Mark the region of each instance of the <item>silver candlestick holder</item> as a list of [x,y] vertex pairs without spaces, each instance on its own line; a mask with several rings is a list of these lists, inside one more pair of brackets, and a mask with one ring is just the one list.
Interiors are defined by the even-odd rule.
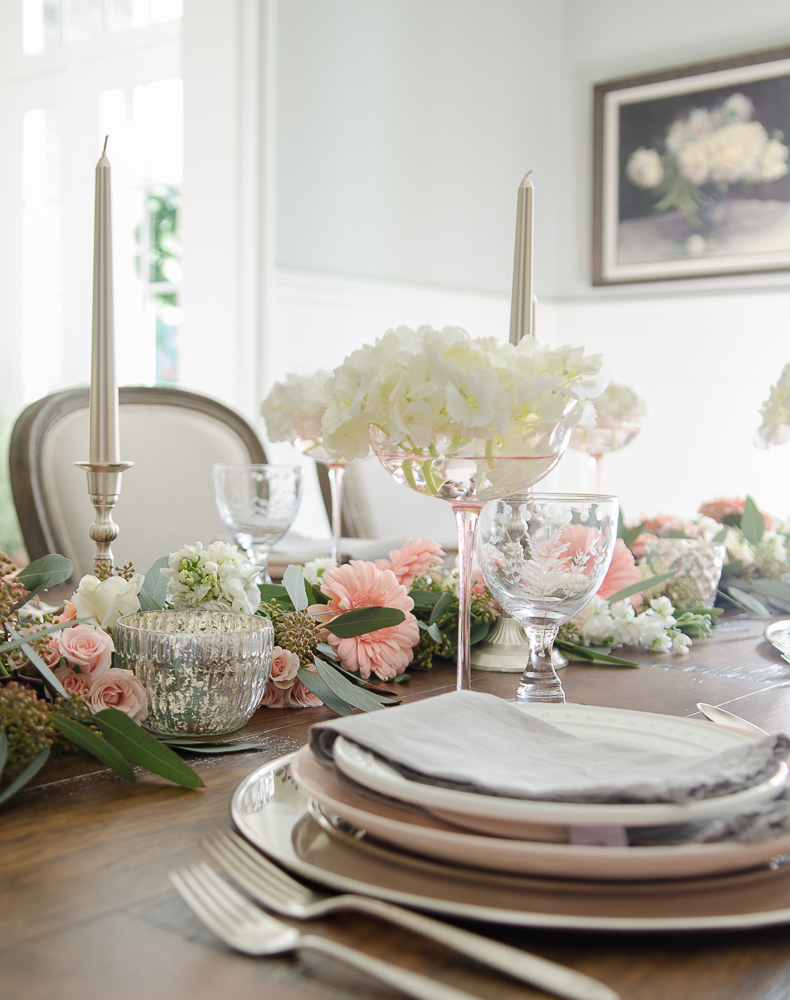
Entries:
[[114,560],[111,546],[118,534],[119,529],[112,517],[112,512],[119,498],[121,486],[121,477],[124,471],[133,466],[133,462],[120,461],[116,463],[86,462],[74,463],[87,472],[89,498],[95,510],[95,519],[89,528],[89,535],[96,545],[93,561],[107,564],[108,570],[113,566]]

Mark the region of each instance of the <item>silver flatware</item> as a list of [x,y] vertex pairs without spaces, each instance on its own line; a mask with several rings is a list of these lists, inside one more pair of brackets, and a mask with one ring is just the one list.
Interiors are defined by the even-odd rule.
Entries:
[[607,986],[581,973],[524,951],[377,899],[349,894],[330,896],[313,892],[263,856],[238,835],[222,833],[204,840],[202,845],[237,883],[263,905],[278,914],[301,920],[319,919],[333,912],[351,910],[374,916],[427,937],[506,974],[570,1000],[617,1000],[618,995]]
[[745,735],[756,737],[769,735],[766,731],[742,718],[721,708],[704,703],[697,703],[697,708],[709,721],[741,732]]
[[270,956],[301,949],[311,949],[337,959],[418,1000],[481,1000],[473,995],[414,972],[396,966],[332,940],[315,935],[305,934],[265,913],[229,885],[204,862],[169,874],[170,882],[195,915],[218,937],[235,950],[254,956]]

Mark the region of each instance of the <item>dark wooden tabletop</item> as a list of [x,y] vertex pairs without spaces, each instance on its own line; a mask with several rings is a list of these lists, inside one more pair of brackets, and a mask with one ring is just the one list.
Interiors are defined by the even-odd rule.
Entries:
[[[393,999],[400,995],[333,961],[308,952],[283,958],[253,959],[232,953],[201,926],[170,887],[166,876],[171,869],[205,858],[198,839],[209,832],[230,828],[229,801],[235,786],[257,766],[304,744],[310,724],[331,714],[323,709],[260,711],[241,734],[260,745],[260,751],[193,761],[207,785],[202,791],[184,790],[148,774],[129,785],[87,757],[62,758],[47,765],[37,786],[23,791],[0,812],[0,995],[9,1000],[229,1000],[252,997],[268,1000],[307,1000],[312,997]],[[476,925],[474,929],[576,968],[606,982],[628,1000],[782,1000],[790,996],[790,926],[744,932],[664,934],[588,934]],[[569,701],[692,716],[699,700],[722,705],[767,729],[790,729],[790,668],[762,638],[763,622],[735,621],[682,658],[641,653],[639,670],[571,665],[561,673]],[[493,1000],[514,1000],[547,995],[488,971],[469,960],[367,917],[346,915],[312,925],[312,929]],[[450,665],[438,665],[429,673],[415,673],[401,691],[409,698],[421,698],[452,689],[454,678]],[[518,676],[478,672],[474,688],[512,697]]]

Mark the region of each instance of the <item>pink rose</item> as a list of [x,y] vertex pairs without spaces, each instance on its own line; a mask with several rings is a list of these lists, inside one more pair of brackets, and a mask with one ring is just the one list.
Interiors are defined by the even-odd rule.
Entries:
[[259,707],[263,707],[275,709],[288,707],[288,700],[289,692],[273,685],[267,682],[263,698]]
[[89,675],[82,673],[76,673],[71,667],[66,665],[58,668],[54,670],[54,675],[61,683],[67,692],[73,694],[83,694],[88,695],[91,687],[91,681]]
[[82,624],[64,630],[59,634],[58,643],[60,652],[71,666],[79,668],[80,672],[87,674],[93,678],[110,669],[114,647],[112,638],[100,628],[86,624]]
[[290,689],[295,681],[300,664],[298,654],[275,645],[273,650],[270,676],[269,680],[271,684],[286,691]]
[[433,539],[408,539],[401,549],[395,549],[389,552],[389,559],[380,559],[375,561],[375,565],[381,570],[390,569],[395,575],[398,582],[409,589],[415,576],[423,576],[434,566],[441,564],[445,557],[445,553],[439,544]]
[[306,687],[301,680],[297,679],[293,686],[288,694],[288,707],[293,708],[299,708],[316,707],[322,705],[321,700]]
[[130,670],[115,668],[109,668],[95,676],[91,684],[88,706],[93,713],[110,708],[116,709],[126,714],[135,722],[139,724],[147,717],[147,699],[145,691],[140,682]]

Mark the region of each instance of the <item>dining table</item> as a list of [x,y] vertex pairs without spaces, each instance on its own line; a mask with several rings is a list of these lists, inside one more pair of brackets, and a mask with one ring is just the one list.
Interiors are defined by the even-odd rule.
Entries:
[[[81,752],[52,759],[32,783],[0,809],[0,996],[13,1000],[231,1000],[261,997],[270,1000],[393,998],[401,995],[335,960],[309,951],[262,959],[236,954],[203,927],[170,885],[169,872],[208,858],[200,839],[232,827],[228,803],[242,779],[265,763],[298,750],[306,743],[311,725],[334,715],[324,706],[306,709],[260,709],[237,736],[257,749],[239,753],[187,758],[206,786],[192,791],[140,770],[134,783],[128,782]],[[601,980],[627,1000],[781,1000],[790,996],[790,925],[712,932],[640,933],[585,932],[458,922],[469,929],[553,960]],[[697,702],[721,706],[771,732],[790,731],[790,666],[763,637],[764,620],[727,616],[706,642],[695,641],[688,655],[657,654],[629,647],[619,653],[638,662],[638,668],[572,662],[560,672],[568,701],[701,719]],[[311,923],[310,930],[490,1000],[523,1000],[549,995],[476,963],[474,954],[461,955],[367,915],[347,913]],[[438,660],[430,670],[413,672],[397,689],[405,702],[432,697],[454,689],[455,665]],[[514,697],[519,674],[472,670],[473,690]]]

